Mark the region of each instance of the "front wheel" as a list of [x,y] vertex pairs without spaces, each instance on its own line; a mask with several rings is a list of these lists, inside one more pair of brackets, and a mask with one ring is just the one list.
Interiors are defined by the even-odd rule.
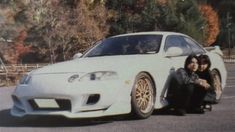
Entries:
[[149,117],[152,113],[154,109],[155,99],[155,91],[154,86],[152,80],[148,74],[144,73],[140,73],[136,78],[131,94],[131,100],[132,110],[132,114],[134,114],[134,116],[140,119],[144,119]]
[[218,72],[219,71],[213,70],[212,69],[211,75],[212,73],[213,82],[213,86],[215,90],[216,96],[216,103],[219,103],[220,100],[222,95],[222,89],[220,76]]

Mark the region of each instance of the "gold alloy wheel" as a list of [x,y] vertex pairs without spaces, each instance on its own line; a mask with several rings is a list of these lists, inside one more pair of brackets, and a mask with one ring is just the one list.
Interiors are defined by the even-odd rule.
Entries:
[[213,70],[212,73],[213,80],[214,82],[214,86],[216,94],[216,100],[219,100],[221,98],[222,92],[222,88],[221,83],[220,76],[219,76],[217,71]]
[[151,111],[153,106],[154,101],[153,94],[154,93],[153,90],[151,83],[149,79],[145,77],[140,78],[137,82],[135,87],[136,87],[135,97],[136,99],[137,106],[142,113],[147,113]]

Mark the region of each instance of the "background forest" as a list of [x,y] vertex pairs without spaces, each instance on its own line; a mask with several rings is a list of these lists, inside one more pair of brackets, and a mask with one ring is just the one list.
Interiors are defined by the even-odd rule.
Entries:
[[235,18],[235,0],[0,0],[0,56],[4,62],[9,64],[24,63],[51,63],[70,59],[76,52],[83,52],[97,41],[106,37],[118,34],[145,31],[173,31],[187,34],[199,41],[205,46],[218,45],[224,48],[228,47],[228,41],[233,42],[229,46],[233,47],[235,40],[235,28],[234,24]]

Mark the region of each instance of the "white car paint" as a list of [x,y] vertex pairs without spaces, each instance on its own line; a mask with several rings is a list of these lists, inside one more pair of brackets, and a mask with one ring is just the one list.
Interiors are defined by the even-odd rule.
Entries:
[[[158,53],[154,54],[119,55],[115,56],[84,57],[43,67],[28,74],[31,78],[28,84],[21,84],[17,85],[16,89],[12,96],[13,96],[14,105],[11,110],[12,115],[21,117],[25,115],[62,115],[71,118],[81,118],[96,117],[129,113],[131,112],[131,91],[135,81],[136,76],[141,72],[146,72],[151,76],[154,82],[156,90],[156,101],[154,106],[155,110],[163,107],[168,104],[164,99],[166,90],[167,90],[169,83],[168,84],[171,72],[181,67],[183,67],[186,56],[177,56],[173,57],[167,56],[166,52],[164,49],[165,40],[168,35],[176,35],[187,36],[182,34],[171,32],[145,32],[141,33],[136,33],[120,35],[113,37],[119,37],[131,35],[161,34],[163,36],[160,48]],[[91,81],[87,80],[81,81],[78,79],[71,83],[67,81],[72,76],[77,74],[81,77],[89,73],[98,71],[111,71],[117,73],[117,78],[108,80],[97,80]],[[222,79],[222,87],[225,88],[227,73],[223,61],[219,55],[215,53],[205,51],[205,54],[209,55],[212,62],[212,66],[211,69],[216,69],[220,72]],[[57,107],[55,99],[68,99],[71,103],[71,109],[67,110],[34,110],[29,102],[30,99],[34,99],[39,106]],[[100,94],[100,98],[97,103],[90,105],[86,104],[88,97],[93,94]]]

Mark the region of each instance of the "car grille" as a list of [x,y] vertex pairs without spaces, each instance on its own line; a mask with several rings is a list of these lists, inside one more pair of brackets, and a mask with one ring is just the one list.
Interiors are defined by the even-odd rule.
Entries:
[[60,106],[57,108],[45,108],[47,107],[41,108],[39,107],[34,100],[35,99],[32,99],[28,100],[28,101],[30,105],[33,110],[42,110],[49,111],[47,110],[54,111],[71,111],[71,104],[70,100],[64,99],[55,99],[56,103]]

